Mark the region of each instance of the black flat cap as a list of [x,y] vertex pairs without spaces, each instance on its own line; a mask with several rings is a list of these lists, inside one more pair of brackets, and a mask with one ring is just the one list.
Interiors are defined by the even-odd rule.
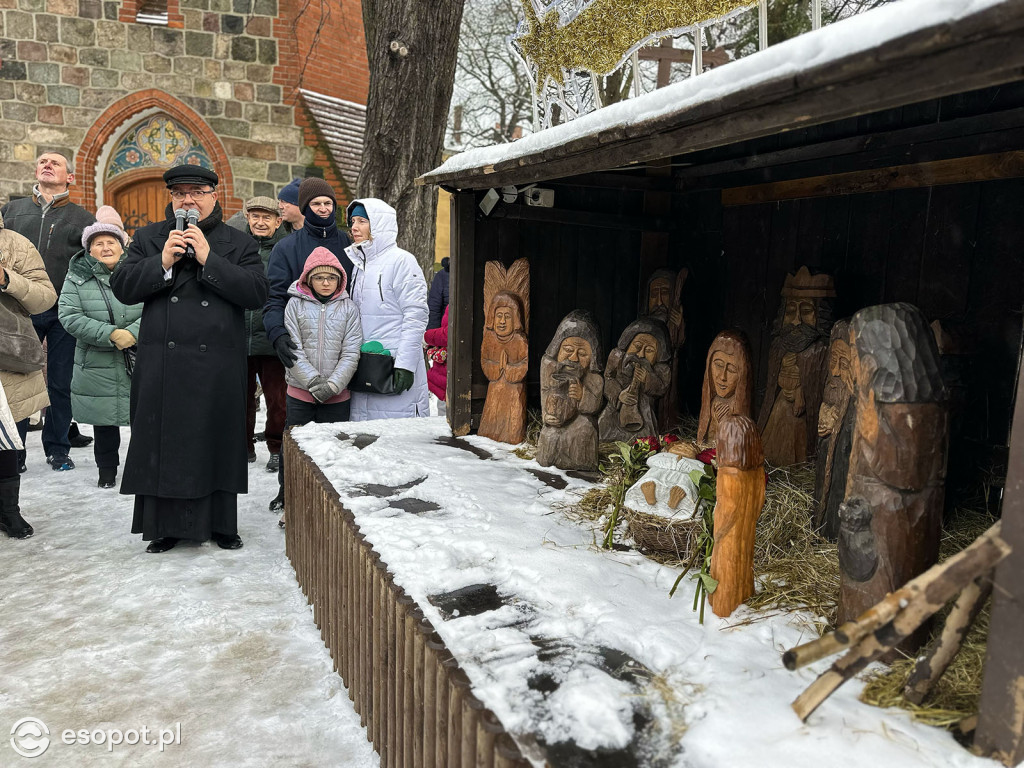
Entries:
[[197,165],[181,164],[168,169],[163,175],[163,179],[168,187],[181,184],[210,185],[216,187],[219,182],[219,178],[215,171]]

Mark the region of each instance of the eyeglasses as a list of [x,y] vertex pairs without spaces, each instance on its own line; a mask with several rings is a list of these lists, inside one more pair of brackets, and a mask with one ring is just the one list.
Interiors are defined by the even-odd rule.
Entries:
[[339,278],[335,275],[314,275],[311,279],[318,282],[337,282]]
[[214,194],[216,190],[195,190],[191,191],[171,190],[170,195],[173,200],[178,201],[183,200],[186,196],[190,196],[194,201],[198,202],[208,195]]

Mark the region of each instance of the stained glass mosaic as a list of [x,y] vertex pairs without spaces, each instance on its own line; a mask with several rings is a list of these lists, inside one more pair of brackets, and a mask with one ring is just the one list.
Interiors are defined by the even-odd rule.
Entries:
[[109,180],[127,171],[149,167],[159,167],[164,168],[183,163],[213,168],[209,153],[194,134],[166,114],[157,114],[128,130],[118,143],[107,166],[105,178]]

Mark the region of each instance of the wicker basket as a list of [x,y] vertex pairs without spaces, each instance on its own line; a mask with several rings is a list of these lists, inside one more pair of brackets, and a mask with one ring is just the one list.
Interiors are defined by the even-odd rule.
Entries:
[[660,516],[642,513],[624,506],[623,511],[628,523],[628,532],[640,550],[678,558],[685,561],[689,560],[695,550],[701,530],[702,521],[700,516],[685,519],[671,520]]

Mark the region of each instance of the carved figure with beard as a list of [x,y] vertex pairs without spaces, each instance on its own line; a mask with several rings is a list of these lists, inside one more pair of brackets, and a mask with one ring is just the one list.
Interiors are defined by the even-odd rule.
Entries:
[[663,432],[671,429],[678,420],[678,388],[681,375],[680,369],[680,351],[685,341],[686,333],[681,296],[683,287],[688,276],[688,270],[684,268],[678,272],[667,269],[658,269],[651,275],[638,313],[663,321],[668,328],[671,353],[670,367],[671,377],[666,395],[659,400],[658,413],[659,424]]
[[604,392],[607,403],[599,419],[598,425],[600,440],[604,442],[630,440],[636,437],[657,434],[657,422],[654,409],[657,399],[667,391],[671,374],[668,362],[671,358],[668,330],[664,323],[653,318],[641,318],[628,325],[620,337],[616,348],[609,355],[604,377]]
[[750,358],[749,344],[744,333],[738,330],[725,330],[717,335],[709,348],[702,391],[702,401],[696,441],[700,444],[712,446],[716,444],[720,424],[726,416],[734,414],[750,417],[753,386],[753,374]]
[[[948,437],[947,393],[941,375],[940,361],[934,338],[921,310],[906,303],[868,307],[855,314],[850,325],[856,412],[844,510],[857,509],[856,519],[869,526],[870,538],[863,531],[856,537],[840,536],[841,581],[838,624],[852,620],[937,562],[942,516]],[[927,625],[898,647],[902,652],[913,653],[928,633]],[[873,569],[856,567],[876,559]],[[869,540],[877,552],[866,551]],[[854,551],[844,551],[855,543]]]
[[839,508],[845,494],[855,409],[852,400],[854,386],[852,356],[849,338],[849,320],[840,320],[832,327],[828,357],[828,373],[819,410],[816,476],[815,490],[816,508],[814,523],[823,536],[835,541],[840,529]]
[[765,457],[769,462],[781,466],[802,462],[815,453],[818,417],[831,322],[831,306],[825,299],[836,296],[832,278],[823,274],[812,276],[805,266],[796,273],[788,275],[782,290],[782,301],[769,352],[769,362],[765,396],[757,423],[762,433]]
[[536,459],[541,466],[556,466],[561,469],[598,470],[598,444],[597,415],[603,402],[603,357],[596,322],[588,312],[573,311],[562,320],[542,359],[540,368],[542,417],[543,425],[538,441]]

